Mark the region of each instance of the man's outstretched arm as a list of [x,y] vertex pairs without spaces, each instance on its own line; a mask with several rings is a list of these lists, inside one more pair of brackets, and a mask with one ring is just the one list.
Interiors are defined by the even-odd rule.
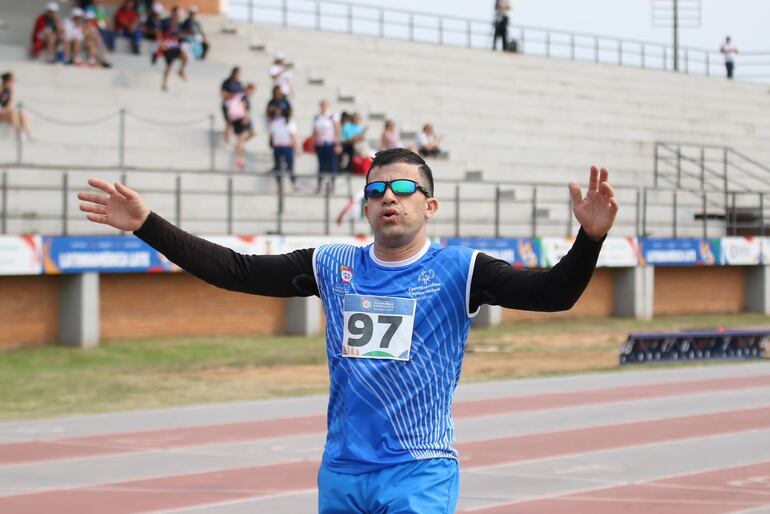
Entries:
[[574,183],[569,184],[574,214],[581,226],[577,239],[566,256],[549,271],[516,270],[503,261],[495,259],[485,254],[478,254],[471,282],[471,290],[469,311],[474,312],[483,303],[524,310],[547,311],[567,310],[573,306],[588,284],[593,273],[603,240],[614,222],[618,209],[618,204],[608,180],[608,170],[592,167],[587,191],[584,198],[578,185]]
[[170,260],[195,276],[213,285],[230,290],[269,296],[285,297],[318,295],[312,268],[312,249],[300,250],[284,255],[267,256],[243,255],[185,232],[149,210],[137,193],[121,183],[112,184],[96,179],[89,179],[89,185],[103,191],[107,196],[96,193],[79,193],[78,197],[82,202],[80,208],[91,222],[105,224],[124,231],[130,231],[166,256]]

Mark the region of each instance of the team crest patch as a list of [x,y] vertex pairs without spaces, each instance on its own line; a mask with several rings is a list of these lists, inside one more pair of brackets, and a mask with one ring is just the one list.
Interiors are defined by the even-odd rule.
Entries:
[[430,282],[435,278],[435,272],[431,269],[423,271],[419,274],[418,279],[419,282],[426,285]]
[[349,284],[352,279],[353,274],[352,269],[344,265],[341,265],[340,270],[340,274],[342,283],[345,284]]

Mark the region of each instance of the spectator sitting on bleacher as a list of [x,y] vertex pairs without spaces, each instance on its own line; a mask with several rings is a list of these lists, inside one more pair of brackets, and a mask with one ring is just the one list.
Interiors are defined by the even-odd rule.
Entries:
[[89,11],[85,13],[85,18],[83,22],[83,27],[84,41],[87,55],[89,56],[88,61],[89,66],[95,66],[99,64],[106,69],[112,66],[107,60],[106,56],[107,50],[106,46],[102,38],[94,12]]
[[15,108],[15,94],[14,90],[15,82],[15,78],[11,72],[4,72],[1,77],[2,82],[0,85],[0,122],[5,123],[10,123],[15,130],[31,139],[30,121],[26,113]]
[[162,54],[166,62],[166,66],[163,74],[162,91],[168,91],[168,79],[173,63],[178,59],[180,63],[178,74],[183,80],[187,80],[185,69],[188,59],[187,53],[183,50],[182,45],[185,44],[185,34],[182,29],[181,24],[179,6],[173,6],[169,17],[162,20],[160,24],[159,35],[159,47],[158,51]]
[[38,16],[35,23],[32,36],[32,57],[36,58],[45,50],[48,56],[49,62],[56,63],[56,48],[60,29],[57,14],[59,7],[56,2],[51,2],[47,4],[46,11]]
[[404,146],[401,141],[399,133],[395,126],[394,122],[391,120],[386,120],[382,135],[381,136],[379,147],[379,151],[388,150],[398,148],[403,148]]
[[432,125],[429,123],[424,125],[422,132],[417,136],[417,145],[419,154],[424,157],[438,157],[442,152],[439,146],[442,136],[435,135]]
[[277,52],[275,56],[273,65],[270,68],[269,73],[274,85],[280,87],[284,95],[288,97],[293,97],[293,90],[291,80],[291,72],[289,71],[292,66],[291,64],[285,62],[285,55],[281,52]]
[[365,143],[365,138],[368,127],[362,125],[360,113],[356,112],[352,116],[342,127],[341,135],[342,145],[342,151],[344,158],[341,168],[351,172],[352,167],[353,157],[358,154],[365,153],[365,151],[362,147]]
[[156,1],[152,6],[148,14],[141,24],[141,28],[144,39],[152,41],[153,47],[151,51],[151,64],[155,64],[159,55],[161,18],[163,14],[163,5]]
[[111,29],[111,22],[104,4],[104,0],[93,0],[93,3],[85,8],[86,16],[93,14],[97,27],[103,43],[110,52],[114,51],[114,35]]
[[229,119],[227,111],[227,101],[236,94],[244,92],[244,88],[240,80],[240,67],[234,67],[226,80],[222,84],[220,90],[220,95],[222,98],[222,111],[224,116],[225,124],[224,136],[225,144],[229,144],[230,138],[230,131],[232,128],[232,124]]
[[292,106],[288,99],[284,94],[280,87],[276,85],[273,88],[271,100],[268,102],[266,110],[266,115],[268,123],[276,117],[279,116],[283,116],[290,119],[292,115]]
[[316,194],[321,192],[324,179],[328,177],[327,188],[330,192],[334,190],[335,177],[338,170],[338,154],[342,149],[340,142],[340,121],[338,115],[331,109],[327,100],[323,99],[320,103],[320,112],[313,117],[313,144],[318,162],[318,181]]
[[137,55],[140,53],[140,46],[142,34],[139,15],[134,6],[134,0],[125,0],[121,6],[117,11],[115,15],[114,32],[116,36],[130,39],[132,52]]
[[210,46],[203,31],[202,26],[197,17],[198,7],[194,5],[190,6],[188,16],[182,24],[182,29],[192,41],[193,49],[193,53],[197,59],[204,60],[206,56]]
[[[69,17],[64,20],[62,24],[64,58],[66,63],[78,66],[83,64],[82,57],[82,53],[84,49],[85,38],[84,29],[84,13],[82,9],[78,7],[74,7],[71,12]],[[95,50],[92,44],[85,45],[85,49],[90,63],[95,61]]]
[[228,119],[232,125],[234,133],[236,137],[235,160],[235,167],[240,171],[245,171],[244,153],[246,141],[254,137],[255,133],[250,113],[251,104],[250,99],[256,90],[256,86],[252,83],[249,83],[244,91],[238,92],[231,95],[225,102]]

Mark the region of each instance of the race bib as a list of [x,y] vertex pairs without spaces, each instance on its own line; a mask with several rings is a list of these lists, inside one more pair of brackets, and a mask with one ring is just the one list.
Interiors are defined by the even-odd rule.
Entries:
[[353,358],[388,359],[408,361],[410,357],[416,304],[415,299],[358,295],[347,294],[344,300],[344,330],[342,356]]

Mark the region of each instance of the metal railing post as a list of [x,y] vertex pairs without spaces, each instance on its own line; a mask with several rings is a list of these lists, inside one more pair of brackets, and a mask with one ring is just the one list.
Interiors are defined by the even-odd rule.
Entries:
[[701,147],[700,156],[700,174],[701,190],[705,190],[705,147]]
[[759,193],[759,201],[760,209],[759,207],[760,221],[760,235],[765,237],[765,232],[764,203],[764,199],[765,193]]
[[324,234],[328,236],[330,233],[330,223],[331,211],[330,198],[331,194],[330,187],[325,187],[324,204]]
[[728,192],[729,188],[728,173],[728,150],[726,147],[723,151],[723,186],[725,198],[725,209],[727,215],[728,203]]
[[710,78],[710,54],[707,52],[705,52],[705,68],[706,76]]
[[635,236],[638,237],[640,236],[641,210],[641,192],[637,189],[635,193]]
[[379,12],[379,35],[382,39],[383,38],[385,33],[384,30],[384,22],[385,24],[384,15],[384,9],[380,9]]
[[546,34],[546,42],[545,40],[546,46],[546,57],[551,57],[551,36],[550,31],[547,31]]
[[315,5],[315,24],[316,30],[320,30],[321,28],[321,5],[320,0],[316,0]]
[[731,195],[731,213],[732,221],[731,225],[732,231],[732,235],[737,235],[737,224],[738,224],[737,220],[736,199],[736,194],[734,191]]
[[62,226],[62,235],[68,235],[68,196],[69,172],[64,170],[62,177],[62,220],[61,218]]
[[409,39],[410,41],[414,41],[414,15],[413,13],[409,13]]
[[525,53],[525,40],[526,30],[523,26],[520,30],[520,43],[518,49],[518,53]]
[[2,181],[1,185],[2,189],[2,207],[0,211],[0,233],[5,234],[7,233],[7,171],[4,171],[2,175]]
[[118,153],[119,151],[118,160],[118,167],[122,169],[125,167],[125,118],[126,112],[125,108],[121,108],[119,112],[119,130]]
[[440,45],[444,45],[444,38],[443,21],[443,17],[439,17],[438,20],[438,31],[439,43]]
[[455,212],[454,227],[455,237],[460,237],[460,185],[456,183],[455,190]]
[[622,40],[618,40],[618,65],[623,65],[623,42]]
[[668,63],[667,48],[666,46],[662,46],[662,50],[663,50],[662,54],[663,64],[663,70],[667,70],[668,68]]
[[287,28],[288,24],[288,0],[282,0],[281,10],[282,20],[282,26]]
[[656,142],[654,148],[654,185],[657,189],[659,178],[659,143]]
[[248,0],[248,19],[249,23],[253,23],[254,20],[253,15],[253,0]]
[[352,34],[353,32],[353,6],[352,4],[347,6],[347,29],[348,33]]
[[[23,141],[22,134],[21,130],[16,130],[16,163],[21,164],[23,160]],[[23,105],[20,101],[17,105],[19,112],[20,120],[23,115]]]
[[500,187],[498,183],[495,188],[495,212],[494,210],[495,220],[494,224],[495,226],[495,237],[498,238],[500,237],[500,209],[501,211],[500,200],[501,202]]
[[599,39],[598,37],[594,37],[594,61],[597,63],[601,62],[600,61],[600,44]]
[[677,178],[677,187],[681,188],[682,186],[681,182],[682,168],[682,160],[681,145],[678,145],[677,148],[676,160]]
[[702,195],[702,203],[703,235],[703,239],[708,239],[708,210],[707,197],[707,193],[705,190]]
[[673,238],[677,238],[678,230],[678,222],[677,218],[678,212],[678,191],[675,190],[673,193],[673,199],[672,203],[673,211],[672,227],[673,231]]
[[177,175],[175,181],[175,223],[177,226],[181,226],[181,182],[182,180],[181,175]]
[[209,114],[209,170],[214,172],[215,168],[215,149],[216,145],[215,124],[215,119],[213,114]]
[[533,186],[532,197],[532,202],[531,225],[531,237],[537,237],[537,186]]
[[689,72],[689,51],[688,49],[684,49],[684,70],[687,75]]
[[575,36],[574,34],[570,34],[570,50],[571,60],[575,60],[576,56],[575,40]]
[[233,177],[229,176],[227,184],[227,234],[232,236],[233,232],[233,223],[234,201],[233,195],[234,191]]
[[467,19],[466,24],[466,46],[469,48],[473,47],[472,46],[472,32],[471,21]]
[[646,188],[644,188],[642,192],[642,233],[639,235],[642,237],[647,237],[648,232],[647,229],[647,203],[648,197]]
[[282,175],[277,175],[278,185],[277,209],[276,230],[276,234],[282,234],[282,228],[284,204],[284,190],[283,179]]
[[641,67],[646,70],[646,45],[643,43],[641,43]]

